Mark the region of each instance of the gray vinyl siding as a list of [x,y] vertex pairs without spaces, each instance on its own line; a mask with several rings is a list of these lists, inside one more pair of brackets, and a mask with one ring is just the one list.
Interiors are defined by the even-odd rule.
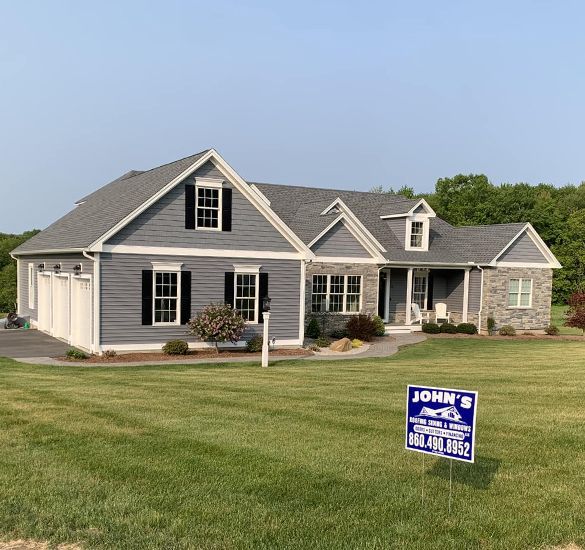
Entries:
[[[82,270],[84,274],[93,274],[94,268],[93,262],[81,254],[63,254],[59,255],[29,256],[20,256],[18,273],[19,281],[19,311],[20,315],[31,318],[31,320],[38,321],[38,289],[37,278],[38,270],[37,266],[41,263],[45,263],[46,271],[52,271],[54,265],[61,263],[61,273],[73,273],[73,265],[82,264]],[[33,263],[35,267],[35,298],[34,309],[29,309],[28,270],[28,263]]]
[[[290,252],[297,251],[268,220],[258,211],[256,207],[229,183],[225,176],[209,161],[184,182],[178,185],[110,239],[107,244],[115,245],[120,244],[137,246],[203,248],[238,250],[264,250]],[[195,184],[195,178],[206,176],[225,179],[224,188],[232,188],[232,231],[213,231],[185,229],[185,183]]]
[[515,262],[536,263],[548,264],[547,260],[543,255],[527,233],[523,233],[497,261]]
[[481,270],[475,268],[470,271],[469,289],[468,306],[468,310],[471,312],[479,312],[481,305],[481,285],[482,279]]
[[426,211],[423,205],[419,205],[413,212],[414,214],[421,213],[426,213]]
[[401,314],[405,312],[406,304],[407,278],[407,269],[398,269],[392,268],[390,274],[390,299],[389,306],[390,318],[392,319],[397,312]]
[[402,248],[404,248],[406,228],[406,220],[405,216],[400,218],[394,218],[386,220],[389,227],[392,232],[396,237]]
[[[186,326],[142,326],[142,294],[141,271],[152,269],[152,261],[182,262],[184,271],[192,272],[191,310],[193,315],[211,302],[224,302],[224,272],[234,271],[234,264],[248,264],[261,265],[261,272],[269,273],[269,293],[271,300],[270,337],[278,340],[299,338],[300,296],[300,261],[267,259],[252,261],[239,258],[216,258],[111,254],[103,253],[101,257],[101,343],[105,350],[109,344],[146,344],[163,343],[171,339],[182,339],[193,342],[197,339],[186,335]],[[247,339],[256,334],[262,334],[263,324],[248,326],[243,337]]]
[[361,258],[365,257],[370,258],[371,256],[368,252],[357,240],[348,229],[343,222],[339,222],[334,226],[318,241],[313,245],[312,250],[316,255],[334,257],[357,257]]

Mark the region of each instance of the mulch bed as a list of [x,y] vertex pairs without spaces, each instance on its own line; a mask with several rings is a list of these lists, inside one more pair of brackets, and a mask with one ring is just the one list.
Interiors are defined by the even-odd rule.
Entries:
[[[252,353],[245,350],[220,350],[218,354],[214,349],[206,349],[204,350],[191,350],[185,355],[167,355],[161,352],[122,353],[112,357],[93,355],[84,360],[74,359],[66,357],[57,357],[56,359],[63,361],[89,363],[110,363],[143,362],[166,361],[210,359],[221,358],[261,358],[261,353]],[[313,355],[313,352],[305,349],[298,348],[294,349],[281,349],[270,351],[270,357],[305,356]]]
[[429,338],[465,338],[502,340],[572,340],[585,341],[584,337],[580,335],[562,335],[552,336],[544,334],[523,334],[522,332],[518,332],[516,336],[502,336],[495,334],[490,336],[483,334],[470,335],[458,333],[454,334],[445,333],[435,334],[424,334]]

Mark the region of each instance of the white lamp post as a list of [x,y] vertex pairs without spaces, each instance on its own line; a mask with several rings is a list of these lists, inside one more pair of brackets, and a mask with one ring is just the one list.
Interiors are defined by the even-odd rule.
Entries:
[[268,367],[269,347],[269,329],[270,309],[270,305],[271,299],[267,296],[265,296],[262,303],[263,307],[262,316],[263,314],[263,335],[262,354],[261,363],[262,367]]

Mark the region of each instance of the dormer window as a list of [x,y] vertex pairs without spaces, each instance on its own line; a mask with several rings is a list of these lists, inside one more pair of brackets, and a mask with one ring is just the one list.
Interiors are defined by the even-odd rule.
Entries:
[[405,248],[407,250],[428,251],[429,239],[429,219],[427,216],[417,215],[406,219]]
[[224,205],[223,194],[223,181],[210,178],[196,178],[196,213],[195,217],[196,225],[195,229],[222,231],[222,210]]
[[424,226],[423,221],[411,221],[410,244],[410,248],[422,248],[423,244]]

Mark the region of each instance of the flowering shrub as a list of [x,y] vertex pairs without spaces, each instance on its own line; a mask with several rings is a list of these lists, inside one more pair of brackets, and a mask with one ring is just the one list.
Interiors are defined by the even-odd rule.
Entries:
[[215,343],[216,347],[218,342],[224,342],[229,341],[233,343],[239,341],[245,329],[245,322],[240,313],[227,304],[211,304],[206,307],[187,323],[189,333],[195,335],[204,341],[210,341]]

